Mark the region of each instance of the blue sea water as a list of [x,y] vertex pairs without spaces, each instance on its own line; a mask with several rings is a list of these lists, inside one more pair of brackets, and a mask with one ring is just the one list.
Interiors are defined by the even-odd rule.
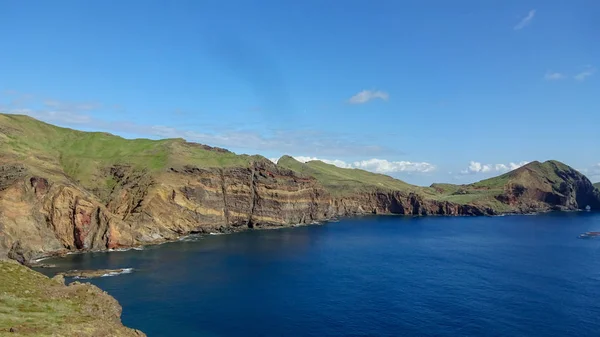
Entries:
[[60,264],[57,270],[41,270],[47,273],[68,269],[134,268],[134,273],[90,280],[119,300],[123,308],[122,321],[128,326],[140,329],[150,336],[509,336],[600,336],[600,239],[577,239],[581,232],[600,230],[600,214],[581,213],[557,213],[529,216],[483,217],[397,217],[387,216],[354,218],[324,225],[191,238],[187,241],[148,247],[141,251],[81,254],[47,262]]

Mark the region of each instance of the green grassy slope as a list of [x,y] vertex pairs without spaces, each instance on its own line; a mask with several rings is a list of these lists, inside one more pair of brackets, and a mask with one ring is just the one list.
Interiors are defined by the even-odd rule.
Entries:
[[326,187],[333,189],[358,189],[370,187],[389,190],[390,189],[403,189],[415,188],[417,187],[382,174],[377,174],[358,169],[348,169],[342,168],[316,160],[305,163],[300,162],[289,156],[284,156],[279,159],[277,165],[314,177]]
[[530,185],[533,183],[538,183],[540,179],[556,181],[561,179],[556,172],[559,171],[567,171],[571,169],[569,166],[557,161],[550,160],[543,163],[536,161],[530,163],[517,169],[502,175],[477,182],[471,185],[472,187],[477,188],[502,189],[507,183],[518,183],[524,185]]
[[[509,206],[499,201],[496,197],[504,193],[506,185],[517,184],[546,191],[551,191],[558,188],[562,178],[558,177],[557,172],[573,170],[566,165],[556,161],[549,161],[542,163],[536,161],[502,175],[471,184],[464,185],[446,184],[433,184],[427,188],[412,185],[385,175],[373,173],[361,170],[341,168],[318,161],[313,161],[302,163],[288,156],[284,156],[279,160],[278,165],[286,167],[295,171],[314,177],[332,193],[340,195],[344,195],[362,191],[370,192],[375,191],[395,191],[420,193],[424,198],[461,204],[470,204],[490,207],[500,212],[509,210]],[[558,185],[554,187],[550,182]]]
[[[0,336],[35,336],[144,336],[142,334],[126,328],[121,325],[116,315],[120,314],[120,308],[115,300],[103,293],[100,289],[86,285],[66,286],[15,262],[0,260]],[[13,333],[8,332],[13,329]]]
[[600,182],[595,183],[593,184],[596,188],[600,190]]
[[[56,180],[65,179],[74,180],[89,188],[106,188],[111,182],[106,173],[107,168],[116,165],[125,165],[150,172],[160,172],[169,167],[187,165],[202,167],[224,167],[247,166],[252,162],[269,160],[261,156],[238,155],[225,150],[188,142],[182,139],[151,140],[147,139],[127,139],[102,132],[84,132],[50,125],[27,116],[0,114],[0,158],[5,163],[13,162],[25,165],[34,172],[38,171],[45,176]],[[499,207],[496,196],[503,194],[506,184],[519,184],[524,186],[553,190],[550,181],[560,185],[561,179],[556,172],[572,172],[571,168],[557,161],[533,162],[518,169],[499,176],[468,185],[434,184],[430,187],[415,186],[389,176],[356,169],[345,169],[319,161],[300,163],[287,155],[279,159],[278,165],[317,179],[333,195],[349,195],[357,192],[394,191],[420,194],[425,198],[465,204],[469,203]]]
[[428,195],[435,194],[433,189],[416,186],[386,175],[374,173],[358,169],[354,169],[342,168],[316,160],[302,163],[289,156],[283,156],[278,160],[278,165],[315,178],[326,188],[331,192],[335,194],[345,194],[363,191],[395,191],[416,192]]
[[211,149],[198,144],[189,143],[182,139],[165,139],[161,140],[139,139],[127,139],[101,132],[84,132],[50,125],[27,116],[0,114],[0,156],[13,159],[60,175],[64,173],[85,185],[89,185],[100,169],[118,164],[127,165],[151,171],[158,171],[172,165],[182,165],[186,164],[202,167],[218,167],[245,166],[252,161],[268,159],[258,156],[238,155],[228,151]]

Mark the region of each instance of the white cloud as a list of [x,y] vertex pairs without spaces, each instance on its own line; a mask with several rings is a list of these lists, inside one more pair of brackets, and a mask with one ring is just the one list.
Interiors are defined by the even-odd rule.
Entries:
[[527,16],[525,16],[515,27],[514,25],[514,30],[518,30],[522,29],[530,24],[534,17],[536,13],[536,10],[534,9],[528,12]]
[[429,163],[423,162],[395,161],[390,161],[379,159],[372,159],[368,160],[360,161],[352,163],[354,167],[362,169],[379,173],[388,173],[411,172],[419,172],[424,173],[431,172],[435,170],[435,166]]
[[587,172],[589,171],[590,176],[595,177],[600,177],[600,163],[598,163],[594,165],[588,170],[584,170]]
[[91,102],[81,103],[76,103],[66,102],[54,100],[45,100],[43,102],[44,106],[50,109],[59,111],[82,112],[95,110],[100,108],[102,105],[95,103]]
[[556,72],[550,72],[550,71],[546,73],[544,77],[545,80],[550,80],[550,81],[554,80],[558,80],[565,79],[566,77],[566,75],[562,73]]
[[385,174],[396,173],[427,173],[435,170],[435,166],[429,163],[423,162],[397,161],[390,161],[383,159],[378,159],[374,158],[369,160],[357,161],[350,163],[337,159],[333,160],[302,156],[294,156],[295,159],[301,162],[306,162],[314,160],[317,160],[343,168],[352,168],[361,169],[372,172]]
[[341,160],[334,160],[322,159],[314,157],[302,156],[294,156],[296,157],[292,157],[298,161],[305,163],[310,161],[317,160],[343,168],[352,168],[351,164],[349,164]]
[[467,169],[461,171],[461,174],[467,174],[488,173],[495,172],[502,173],[510,171],[518,168],[530,162],[524,161],[517,163],[512,162],[507,164],[483,164],[479,162],[471,161]]
[[381,99],[386,101],[390,98],[387,92],[379,91],[366,90],[362,90],[362,91],[356,94],[349,99],[349,103],[354,104],[362,104],[374,99]]
[[596,71],[596,68],[591,66],[587,66],[583,71],[575,75],[574,78],[575,79],[579,81],[583,81],[588,77],[592,76]]

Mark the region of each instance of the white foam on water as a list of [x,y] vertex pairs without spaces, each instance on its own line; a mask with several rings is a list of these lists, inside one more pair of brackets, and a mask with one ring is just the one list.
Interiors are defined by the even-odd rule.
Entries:
[[191,234],[179,238],[178,241],[183,242],[193,242],[201,240],[203,238],[202,235],[196,234]]
[[105,277],[116,276],[124,274],[128,274],[133,272],[133,268],[124,268],[122,271],[118,272],[110,272],[106,274],[101,275],[101,277]]

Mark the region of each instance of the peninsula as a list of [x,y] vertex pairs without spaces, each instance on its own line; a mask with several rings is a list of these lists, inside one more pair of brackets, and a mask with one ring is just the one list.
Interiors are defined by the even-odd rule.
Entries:
[[238,155],[227,150],[189,142],[182,139],[126,139],[102,132],[85,132],[54,126],[23,115],[0,114],[0,255],[25,263],[41,257],[75,251],[105,250],[151,244],[172,240],[191,233],[228,232],[305,224],[341,217],[364,214],[438,215],[491,215],[539,212],[554,210],[600,209],[600,193],[584,175],[559,161],[533,162],[500,176],[468,185],[434,184],[429,187],[416,186],[388,176],[355,169],[344,169],[318,161],[302,163],[288,156],[281,157],[276,164],[261,156]]

